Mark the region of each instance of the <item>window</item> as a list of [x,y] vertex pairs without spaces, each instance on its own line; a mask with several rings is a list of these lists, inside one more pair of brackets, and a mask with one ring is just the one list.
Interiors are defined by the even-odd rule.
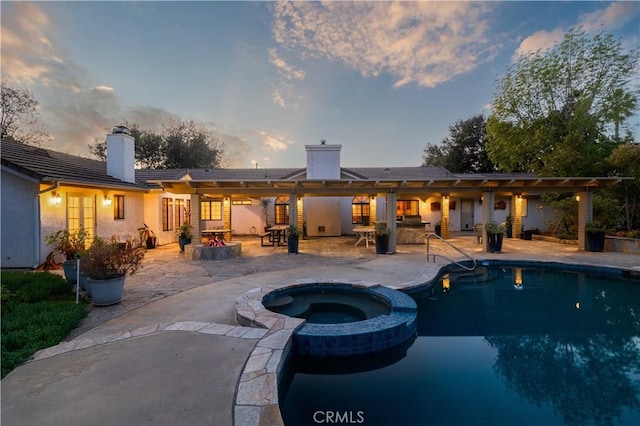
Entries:
[[400,217],[404,215],[419,215],[419,207],[418,209],[419,201],[417,200],[398,200],[396,208],[396,216]]
[[186,200],[180,199],[176,199],[174,203],[175,205],[175,227],[177,228],[181,226],[185,219],[185,215],[184,202]]
[[355,196],[352,201],[352,223],[355,224],[369,225],[370,213],[370,200],[369,196]]
[[287,196],[285,197],[277,197],[274,204],[275,212],[275,224],[289,224],[289,197]]
[[173,230],[173,199],[169,198],[162,198],[162,221],[163,231]]
[[240,200],[232,200],[232,205],[252,205],[252,201],[248,199],[244,199]]
[[191,200],[189,199],[186,200],[185,211],[185,222],[191,224]]
[[205,201],[201,201],[200,218],[202,220],[222,220],[222,200],[207,200]]
[[125,218],[124,207],[124,195],[114,195],[114,219],[123,219]]

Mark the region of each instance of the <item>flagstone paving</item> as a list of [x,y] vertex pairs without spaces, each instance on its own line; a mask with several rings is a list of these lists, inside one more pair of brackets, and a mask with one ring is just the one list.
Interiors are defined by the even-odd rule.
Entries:
[[[117,305],[91,309],[87,317],[65,342],[37,353],[33,361],[19,367],[2,381],[2,419],[7,424],[134,424],[139,423],[241,425],[276,424],[281,422],[277,402],[277,375],[282,367],[292,331],[300,322],[295,319],[262,318],[251,322],[263,313],[247,294],[298,282],[362,281],[394,288],[409,288],[431,280],[448,261],[438,256],[435,262],[426,262],[425,245],[401,245],[395,255],[376,255],[374,247],[354,246],[355,238],[321,238],[300,241],[300,255],[288,254],[285,247],[261,247],[258,237],[240,237],[233,240],[242,243],[242,257],[223,261],[196,261],[185,259],[175,243],[148,250],[143,266],[137,274],[127,278],[124,300]],[[640,256],[577,251],[577,247],[542,241],[505,240],[502,253],[483,253],[470,234],[461,233],[450,241],[477,259],[517,259],[608,266],[640,271]],[[119,414],[100,418],[91,417],[92,408],[103,399],[105,392]],[[432,251],[454,259],[462,259],[458,253],[439,241],[432,241]],[[175,354],[175,368],[184,372],[158,368],[161,362],[173,366],[167,357],[172,350]],[[87,360],[110,366],[111,370],[100,372]],[[157,369],[156,374],[143,368],[145,359]],[[202,376],[193,375],[192,368],[204,368]],[[243,311],[242,326],[238,320],[238,309]],[[73,410],[52,409],[68,404]],[[212,355],[195,354],[199,349]],[[132,386],[131,376],[140,378]],[[254,328],[259,324],[270,328]],[[93,419],[87,423],[79,419]]]

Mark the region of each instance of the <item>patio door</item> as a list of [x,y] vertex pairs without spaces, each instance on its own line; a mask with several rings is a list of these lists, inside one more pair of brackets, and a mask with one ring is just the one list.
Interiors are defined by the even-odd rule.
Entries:
[[461,222],[461,231],[473,231],[474,220],[473,199],[461,199],[461,217],[460,215]]
[[67,229],[72,232],[82,229],[86,230],[88,234],[88,240],[91,241],[95,235],[95,197],[73,194],[69,194],[67,197]]

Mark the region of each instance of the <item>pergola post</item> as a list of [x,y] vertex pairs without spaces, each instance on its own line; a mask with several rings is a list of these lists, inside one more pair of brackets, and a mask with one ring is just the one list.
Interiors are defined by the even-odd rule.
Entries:
[[[227,229],[231,229],[231,197],[223,197],[223,228]],[[228,241],[231,241],[232,235],[230,231],[227,236],[226,234],[224,238]]]
[[588,250],[585,232],[585,227],[586,223],[591,222],[593,218],[593,193],[586,191],[578,192],[578,246],[579,250]]
[[493,192],[489,191],[483,193],[482,215],[482,220],[483,226],[482,233],[483,251],[488,252],[488,239],[486,233],[486,224],[494,221],[493,214],[494,210],[495,198]]
[[386,208],[387,226],[389,233],[389,238],[388,253],[396,253],[397,243],[397,226],[396,222],[397,204],[397,196],[395,192],[390,192],[386,194]]
[[293,193],[289,195],[289,225],[296,227],[298,226],[298,199],[297,194]]
[[201,232],[200,209],[200,194],[196,193],[192,193],[190,196],[190,202],[191,206],[190,211],[190,223],[192,226],[192,238],[194,238],[194,243],[200,243],[201,239]]
[[450,218],[449,199],[449,195],[442,195],[441,222],[441,236],[444,240],[449,238],[449,222]]
[[509,211],[512,216],[512,234],[513,238],[521,238],[522,230],[523,204],[521,195],[516,195],[512,197],[511,205],[513,209]]

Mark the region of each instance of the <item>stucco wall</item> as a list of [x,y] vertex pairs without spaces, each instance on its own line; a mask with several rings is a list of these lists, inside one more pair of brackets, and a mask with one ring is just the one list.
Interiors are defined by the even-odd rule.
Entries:
[[[62,186],[57,190],[63,201],[58,205],[52,203],[52,196],[50,192],[40,196],[41,216],[41,243],[42,251],[40,255],[40,262],[44,261],[51,249],[45,242],[45,237],[61,229],[67,229],[67,196],[76,194],[95,198],[95,228],[97,236],[108,239],[115,235],[122,240],[132,239],[137,241],[138,237],[137,228],[142,227],[144,210],[144,197],[142,193],[128,191],[88,189]],[[124,195],[124,219],[114,219],[114,195]],[[105,205],[104,200],[106,196],[112,200],[112,205]]]
[[38,199],[39,183],[23,178],[3,169],[1,175],[1,267],[6,268],[30,268],[38,265],[37,243],[38,235]]
[[262,233],[261,219],[262,217],[262,209],[258,201],[259,200],[252,200],[252,205],[231,205],[231,227],[235,235],[249,235]]

